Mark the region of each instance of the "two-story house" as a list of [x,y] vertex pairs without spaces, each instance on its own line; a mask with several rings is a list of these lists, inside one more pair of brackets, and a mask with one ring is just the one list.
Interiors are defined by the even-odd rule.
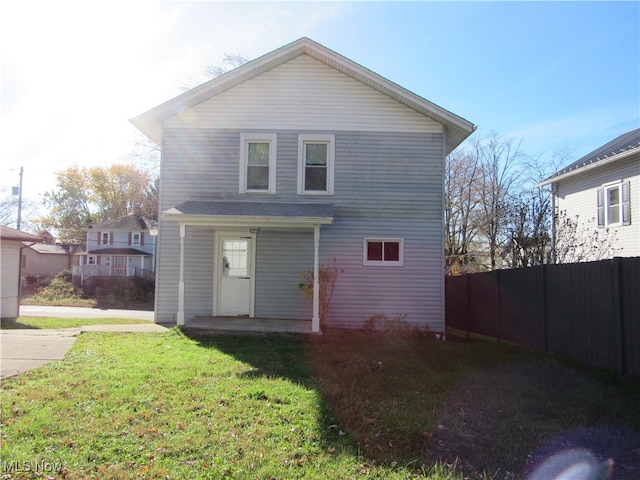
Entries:
[[[475,130],[473,124],[307,38],[302,38],[168,101],[132,119],[134,125],[162,147],[157,281],[156,286],[156,322],[184,325],[195,317],[237,317],[309,320],[309,331],[320,331],[320,273],[323,266],[335,267],[338,273],[326,318],[327,326],[358,329],[374,316],[399,316],[412,325],[440,332],[444,330],[443,166],[444,158]],[[313,300],[307,299],[299,287],[302,271],[313,271]]]
[[73,267],[73,279],[82,285],[87,278],[96,276],[109,277],[114,276],[123,277],[139,276],[150,280],[154,280],[155,265],[154,261],[155,249],[155,232],[151,227],[151,222],[142,217],[136,216],[129,216],[118,220],[106,222],[90,226],[87,230],[86,245],[86,251],[77,254],[78,258],[78,265]]
[[[613,243],[611,251],[617,256],[629,257],[640,256],[640,127],[621,135],[567,166],[536,186],[551,188],[553,209],[556,220],[565,217],[577,220],[583,229],[609,229]],[[593,237],[586,232],[582,233],[587,242]],[[555,225],[554,234],[554,244],[557,235]]]

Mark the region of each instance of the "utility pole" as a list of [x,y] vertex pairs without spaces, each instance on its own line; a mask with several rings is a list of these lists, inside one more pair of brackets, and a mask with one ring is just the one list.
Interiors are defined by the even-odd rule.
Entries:
[[20,167],[19,178],[20,176],[19,186],[13,188],[13,195],[18,195],[18,209],[16,227],[17,231],[21,229],[21,221],[22,199],[22,194],[23,172],[23,167]]

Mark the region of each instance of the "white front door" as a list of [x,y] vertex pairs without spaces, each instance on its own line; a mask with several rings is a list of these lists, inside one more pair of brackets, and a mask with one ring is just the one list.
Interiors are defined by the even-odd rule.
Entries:
[[225,316],[246,316],[251,315],[252,286],[252,241],[251,237],[222,236],[219,238],[218,259],[219,264],[218,271],[218,315]]

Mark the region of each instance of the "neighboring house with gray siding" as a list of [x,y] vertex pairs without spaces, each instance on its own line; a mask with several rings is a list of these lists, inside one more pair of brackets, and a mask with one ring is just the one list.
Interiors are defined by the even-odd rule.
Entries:
[[409,323],[439,332],[444,331],[443,230],[443,159],[474,131],[474,125],[305,37],[261,57],[162,104],[132,119],[134,125],[162,147],[155,322],[185,324],[195,317],[244,317],[309,320],[309,331],[320,331],[318,295],[310,302],[299,287],[302,271],[313,271],[315,280],[322,266],[335,266],[339,272],[326,321],[331,327],[360,328],[374,315],[403,316]]
[[155,265],[154,261],[155,249],[155,234],[150,221],[140,216],[132,215],[115,220],[92,225],[87,229],[86,244],[86,251],[78,253],[78,265],[73,267],[73,273],[74,281],[81,284],[90,277],[129,277],[136,276],[154,280]]
[[580,225],[584,225],[590,229],[609,229],[615,237],[614,255],[626,257],[640,256],[640,128],[623,134],[569,165],[542,182],[537,186],[551,188],[553,209],[556,219],[564,217],[576,218]]

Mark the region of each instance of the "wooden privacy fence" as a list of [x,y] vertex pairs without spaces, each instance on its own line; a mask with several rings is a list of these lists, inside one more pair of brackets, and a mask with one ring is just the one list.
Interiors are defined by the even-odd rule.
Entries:
[[570,358],[587,364],[633,375],[640,376],[640,256],[574,264],[546,265],[509,270],[499,270],[456,277],[445,277],[447,326],[490,336]]

